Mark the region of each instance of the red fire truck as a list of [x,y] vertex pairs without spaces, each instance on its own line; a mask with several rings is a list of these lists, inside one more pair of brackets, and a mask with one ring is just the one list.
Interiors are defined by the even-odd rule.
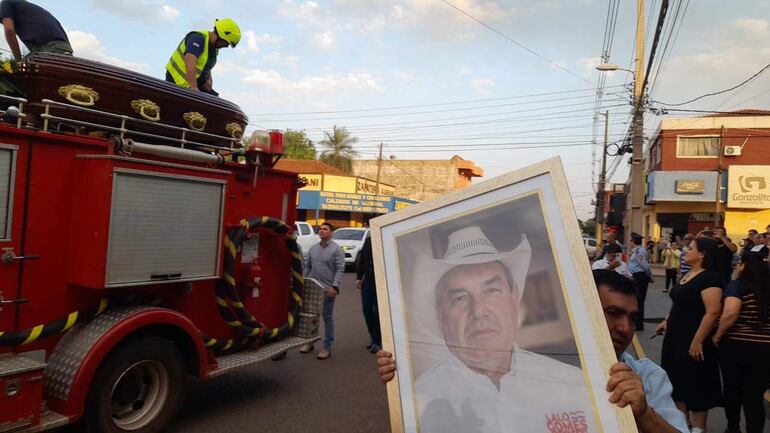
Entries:
[[[250,150],[237,146],[210,145],[205,134],[174,126],[155,124],[153,128],[166,128],[163,137],[132,133],[127,117],[45,99],[44,113],[33,126],[25,116],[23,99],[16,99],[14,108],[4,115],[17,117],[18,123],[0,123],[0,432],[35,432],[77,422],[88,432],[160,432],[182,403],[186,375],[207,379],[267,359],[316,340],[321,289],[311,281],[303,282],[299,250],[292,236],[298,180],[294,174],[273,170],[273,163],[282,152],[282,135],[271,131],[266,147]],[[106,119],[104,126],[60,114],[79,112]],[[152,141],[161,137],[165,145]]]

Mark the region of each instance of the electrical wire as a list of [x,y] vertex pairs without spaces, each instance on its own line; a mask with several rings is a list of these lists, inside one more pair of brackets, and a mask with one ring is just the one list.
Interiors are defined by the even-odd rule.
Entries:
[[554,62],[539,53],[517,41],[511,37],[479,19],[447,0],[441,0],[441,1],[459,12],[475,21],[484,27],[537,57],[577,78],[592,85],[593,83],[578,75],[565,67]]
[[761,69],[750,77],[738,84],[730,88],[721,91],[709,93],[705,94],[693,99],[679,103],[667,103],[659,101],[653,101],[659,104],[670,107],[673,106],[680,106],[688,104],[699,100],[704,98],[721,94],[734,90],[748,83],[770,68],[770,64],[768,64]]
[[[453,105],[467,104],[525,98],[566,94],[591,91],[595,88],[587,88],[585,89],[579,89],[563,91],[549,92],[501,97],[478,99],[455,101],[435,103],[385,107],[365,108],[348,109],[342,110],[318,111],[298,112],[264,113],[248,114],[248,116],[273,116],[294,115],[317,114],[331,114],[342,113],[361,112],[380,111],[429,107]],[[622,85],[616,85],[609,88],[622,87]]]

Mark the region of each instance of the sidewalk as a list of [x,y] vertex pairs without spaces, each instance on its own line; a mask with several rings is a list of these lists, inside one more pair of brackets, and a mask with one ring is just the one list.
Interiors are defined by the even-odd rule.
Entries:
[[[646,357],[660,365],[661,346],[664,338],[660,336],[651,339],[658,324],[668,313],[671,305],[671,301],[667,293],[662,292],[665,282],[665,269],[660,265],[652,265],[652,269],[654,277],[654,282],[649,286],[645,306],[645,329],[636,333],[638,339],[645,352]],[[726,423],[723,409],[718,407],[709,411],[708,424],[708,433],[722,433],[726,427]],[[770,433],[770,419],[769,419],[765,427],[765,433]],[[766,407],[770,407],[770,399]],[[767,416],[770,418],[770,412]]]

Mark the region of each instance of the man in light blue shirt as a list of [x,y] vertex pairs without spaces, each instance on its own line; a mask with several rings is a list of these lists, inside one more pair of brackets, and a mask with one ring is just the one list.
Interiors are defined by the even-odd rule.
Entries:
[[649,359],[637,360],[625,352],[634,337],[634,327],[638,310],[633,282],[627,278],[615,272],[607,270],[595,270],[593,274],[614,348],[620,362],[611,367],[607,390],[610,394],[610,401],[622,407],[630,405],[640,433],[677,432],[685,433],[689,432],[684,414],[676,408],[671,396],[672,386],[664,370]]
[[631,233],[630,254],[628,264],[629,271],[632,275],[634,282],[638,304],[638,314],[635,329],[637,331],[643,330],[644,310],[645,303],[648,286],[652,280],[648,253],[642,244],[642,236],[636,233]]

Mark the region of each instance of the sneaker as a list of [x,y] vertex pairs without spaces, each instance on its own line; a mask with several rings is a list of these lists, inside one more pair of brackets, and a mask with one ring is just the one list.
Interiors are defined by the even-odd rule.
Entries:
[[306,353],[310,352],[314,349],[314,345],[312,344],[304,344],[300,349],[300,353]]
[[322,360],[324,360],[330,358],[332,355],[329,349],[324,349],[320,351],[317,356],[317,359]]

